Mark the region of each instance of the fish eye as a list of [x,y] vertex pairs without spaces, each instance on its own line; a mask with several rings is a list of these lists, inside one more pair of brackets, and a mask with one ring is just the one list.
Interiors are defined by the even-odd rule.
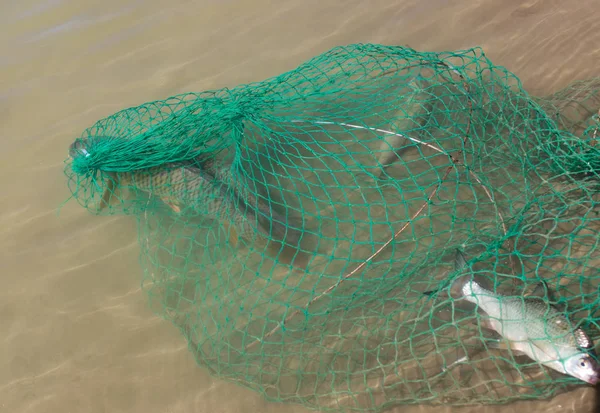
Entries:
[[579,361],[579,365],[584,368],[587,367],[588,363],[586,359],[585,358],[581,358]]

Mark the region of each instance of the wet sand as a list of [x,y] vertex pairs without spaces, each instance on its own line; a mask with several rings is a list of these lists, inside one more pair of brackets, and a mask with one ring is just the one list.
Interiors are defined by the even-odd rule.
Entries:
[[[69,196],[62,170],[68,146],[87,126],[119,109],[182,92],[205,90],[260,80],[293,68],[307,59],[334,46],[357,42],[407,44],[418,50],[452,50],[481,45],[489,58],[517,74],[530,94],[548,94],[575,80],[598,75],[600,34],[595,27],[600,16],[594,1],[562,2],[557,0],[452,2],[427,0],[403,1],[220,1],[175,2],[139,1],[29,1],[0,4],[0,110],[1,164],[0,185],[5,193],[0,199],[0,264],[3,287],[0,291],[0,412],[212,412],[307,412],[303,407],[269,403],[248,390],[210,377],[206,371],[197,367],[182,335],[172,326],[152,313],[141,290],[136,227],[130,218],[93,216],[71,201],[57,213],[58,206]],[[549,401],[498,408],[486,407],[472,411],[592,411],[593,393],[584,387]],[[433,411],[432,407],[395,409],[399,411]]]

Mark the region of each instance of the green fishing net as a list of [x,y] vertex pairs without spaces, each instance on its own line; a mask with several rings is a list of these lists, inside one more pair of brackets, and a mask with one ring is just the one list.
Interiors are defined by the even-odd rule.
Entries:
[[229,89],[183,94],[120,111],[90,127],[71,147],[65,171],[73,197],[94,214],[126,214],[138,220],[143,284],[154,310],[182,330],[198,362],[218,377],[248,386],[273,401],[297,403],[323,411],[379,411],[396,404],[499,404],[517,400],[545,398],[585,383],[507,351],[485,348],[489,333],[477,323],[484,316],[474,307],[458,306],[444,288],[453,276],[456,249],[463,251],[473,272],[486,279],[491,292],[522,298],[544,279],[569,315],[597,339],[599,266],[597,186],[599,167],[596,140],[598,90],[595,82],[573,84],[555,95],[538,98],[527,95],[516,76],[488,60],[480,48],[445,53],[421,52],[405,47],[357,44],[334,48],[277,77]]

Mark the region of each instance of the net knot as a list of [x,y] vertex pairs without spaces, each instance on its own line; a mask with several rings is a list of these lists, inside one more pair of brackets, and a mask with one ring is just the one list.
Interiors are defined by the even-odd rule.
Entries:
[[253,120],[258,118],[263,107],[264,101],[260,96],[246,94],[242,95],[234,95],[229,101],[221,101],[222,107],[222,120],[236,124],[245,120]]
[[69,156],[71,160],[71,167],[74,172],[81,175],[89,175],[91,174],[100,167],[104,153],[102,145],[97,145],[96,141],[92,139],[77,138],[71,145],[69,149]]

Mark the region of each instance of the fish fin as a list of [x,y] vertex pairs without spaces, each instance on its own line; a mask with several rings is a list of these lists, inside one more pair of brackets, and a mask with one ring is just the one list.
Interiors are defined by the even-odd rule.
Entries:
[[457,248],[456,250],[454,267],[455,271],[459,271],[460,272],[464,271],[467,267],[467,262],[466,258],[464,254],[461,250]]
[[526,297],[530,297],[530,296],[542,298],[547,298],[553,301],[555,297],[553,293],[548,286],[547,282],[545,280],[541,280],[535,284],[535,287],[528,292],[523,295]]
[[234,225],[229,221],[226,220],[222,222],[226,233],[228,237],[228,242],[236,249],[239,243],[239,236],[236,230]]
[[107,173],[108,176],[106,189],[104,191],[97,210],[101,211],[110,206],[112,202],[113,196],[116,190],[118,181],[119,179],[117,174],[113,173]]
[[538,297],[543,298],[544,296],[544,290],[545,292],[544,284],[541,282],[536,284],[536,286],[523,294],[523,297]]
[[195,158],[196,164],[196,168],[200,169],[208,173],[212,176],[215,176],[218,172],[218,168],[216,165],[216,161],[213,154],[204,153],[206,154],[202,154]]
[[491,322],[491,320],[487,318],[479,318],[479,320],[478,321],[480,326],[487,329],[495,331],[495,329]]
[[181,209],[179,205],[169,199],[170,198],[165,197],[161,197],[162,202],[164,203],[176,213],[178,214],[181,213]]
[[485,341],[487,349],[492,349],[508,351],[512,352],[513,355],[518,356],[522,356],[526,354],[520,350],[515,348],[514,343],[507,340],[493,339],[488,339]]
[[559,303],[556,295],[554,291],[550,288],[545,280],[540,280],[531,291],[527,292],[522,296],[527,297],[536,297],[548,301],[551,306],[561,313],[567,310],[565,303]]
[[470,359],[468,355],[466,355],[459,358],[445,367],[443,365],[442,370],[442,372],[446,373],[457,366],[461,364],[469,363]]
[[440,291],[438,290],[430,290],[423,292],[423,294],[429,297],[433,296],[436,293]]

